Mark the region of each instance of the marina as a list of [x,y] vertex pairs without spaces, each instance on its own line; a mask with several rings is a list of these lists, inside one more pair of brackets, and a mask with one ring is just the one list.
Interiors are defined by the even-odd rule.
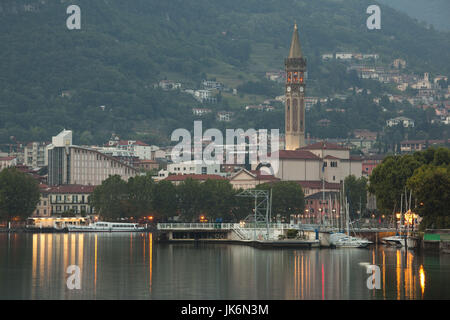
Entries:
[[[200,242],[237,243],[263,246],[282,247],[305,247],[309,248],[328,247],[341,247],[346,246],[344,240],[348,241],[347,247],[366,247],[374,242],[365,239],[348,236],[343,233],[339,233],[337,229],[318,225],[275,223],[268,225],[265,228],[239,223],[160,223],[156,226],[158,230],[157,241],[174,243],[179,242]],[[368,235],[374,238],[379,239],[378,235],[386,235],[395,234],[395,229],[357,229],[359,234]],[[289,239],[288,234],[294,232],[295,236]],[[333,241],[340,240],[337,246]]]

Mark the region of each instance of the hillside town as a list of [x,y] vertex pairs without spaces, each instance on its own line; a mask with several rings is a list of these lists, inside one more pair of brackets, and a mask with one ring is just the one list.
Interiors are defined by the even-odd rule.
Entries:
[[[169,181],[176,185],[189,178],[200,181],[211,179],[228,180],[235,189],[253,189],[259,184],[276,181],[294,181],[302,187],[307,205],[305,210],[311,214],[317,213],[322,206],[321,194],[333,199],[338,194],[344,180],[349,175],[368,178],[374,169],[386,157],[377,146],[380,133],[364,129],[356,129],[345,139],[318,139],[306,134],[305,145],[297,149],[287,148],[285,134],[280,135],[279,144],[280,148],[279,159],[281,169],[272,175],[262,174],[255,164],[226,164],[226,151],[223,156],[223,164],[207,164],[201,161],[173,162],[171,158],[173,146],[156,146],[137,140],[123,140],[115,133],[102,145],[74,145],[72,139],[73,132],[65,129],[49,141],[38,141],[20,142],[11,136],[11,143],[0,149],[0,170],[12,167],[31,175],[40,183],[41,199],[31,218],[54,217],[70,211],[74,214],[95,214],[89,202],[89,197],[93,190],[111,175],[118,175],[125,181],[134,176],[150,173],[155,181]],[[407,61],[397,58],[387,67],[375,67],[380,57],[376,54],[341,53],[322,54],[323,62],[338,60],[348,63],[347,72],[357,72],[358,77],[395,85],[400,95],[387,94],[390,102],[408,103],[417,108],[433,110],[433,123],[450,124],[450,86],[443,88],[440,84],[448,82],[448,77],[439,75],[432,78],[428,72],[421,77],[407,73]],[[230,111],[213,111],[208,105],[215,104],[221,92],[230,92],[235,96],[238,89],[228,88],[221,82],[203,79],[200,90],[184,89],[181,83],[168,80],[162,80],[153,86],[165,91],[180,90],[192,95],[200,104],[192,108],[192,113],[200,119],[213,112],[218,122],[230,122],[236,112]],[[450,139],[402,140],[398,150],[399,154],[425,150],[430,147],[450,145]],[[286,95],[267,100],[257,105],[245,105],[242,111],[272,112],[275,108],[272,103],[286,103]],[[414,128],[415,121],[400,115],[386,121],[385,128],[397,127]],[[306,112],[320,103],[325,104],[331,97],[305,96],[304,100]],[[285,70],[265,73],[267,80],[283,83],[287,82]],[[376,200],[369,194],[367,212],[377,212]],[[330,125],[330,120],[324,118],[315,125],[325,127]],[[361,93],[363,88],[348,88],[351,92]],[[202,139],[202,148],[206,147],[211,141]],[[325,111],[346,112],[344,109],[326,109]],[[331,98],[344,100],[346,93]],[[408,92],[408,88],[414,89],[415,96]],[[382,97],[373,99],[379,105]],[[235,146],[228,146],[224,150],[232,150]],[[62,97],[68,96],[70,92],[63,92]],[[324,208],[326,214],[330,208]]]

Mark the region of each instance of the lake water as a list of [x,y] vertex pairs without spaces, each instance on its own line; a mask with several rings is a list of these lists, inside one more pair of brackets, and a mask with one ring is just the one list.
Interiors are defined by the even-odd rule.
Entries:
[[[450,255],[414,252],[380,246],[364,249],[259,249],[242,245],[208,244],[162,244],[154,242],[151,233],[126,233],[12,234],[0,233],[0,299],[265,299],[269,300],[290,299],[450,299]],[[367,289],[367,263],[380,266],[380,289]],[[70,275],[66,271],[69,265],[79,265],[81,278],[81,289],[68,289],[67,280]]]

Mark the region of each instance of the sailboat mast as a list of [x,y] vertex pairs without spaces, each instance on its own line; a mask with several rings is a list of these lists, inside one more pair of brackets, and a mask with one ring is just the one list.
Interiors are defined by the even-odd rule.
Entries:
[[348,203],[347,198],[345,198],[346,204],[346,221],[347,235],[350,236],[349,221],[349,207]]
[[400,225],[399,229],[401,230],[401,228],[403,221],[402,223],[403,219],[403,210],[402,212],[403,208],[403,192],[401,195],[401,200],[400,215]]

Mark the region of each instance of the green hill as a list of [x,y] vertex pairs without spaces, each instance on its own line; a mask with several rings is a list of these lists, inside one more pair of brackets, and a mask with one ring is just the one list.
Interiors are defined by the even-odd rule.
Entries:
[[[347,89],[352,82],[343,65],[321,62],[320,54],[348,50],[366,53],[379,53],[385,63],[399,57],[407,59],[409,66],[418,72],[450,73],[450,35],[427,29],[407,16],[387,7],[383,7],[382,30],[371,31],[366,28],[366,8],[374,1],[358,0],[225,0],[197,0],[193,1],[171,0],[79,0],[67,1],[23,0],[2,0],[0,6],[0,143],[8,143],[10,136],[15,136],[19,141],[46,140],[63,128],[75,129],[75,138],[83,143],[102,142],[114,132],[130,138],[137,135],[155,143],[165,139],[175,127],[192,127],[191,107],[199,104],[190,96],[180,92],[169,92],[153,89],[153,83],[165,78],[182,82],[185,87],[197,88],[204,77],[215,78],[233,88],[247,82],[260,80],[266,71],[283,68],[284,59],[287,54],[294,20],[300,25],[300,36],[304,52],[307,57],[310,82],[309,93],[329,94]],[[68,30],[66,26],[66,9],[72,3],[81,7],[82,30]],[[240,103],[226,98],[217,108],[234,108]],[[248,124],[263,127],[267,119]],[[69,92],[71,97],[61,97],[63,91]],[[280,84],[279,93],[283,92]]]
[[450,12],[450,1],[446,0],[378,0],[378,2],[382,3],[398,10],[406,13],[410,16],[434,26],[436,28],[445,31],[450,31],[450,21],[448,17]]

